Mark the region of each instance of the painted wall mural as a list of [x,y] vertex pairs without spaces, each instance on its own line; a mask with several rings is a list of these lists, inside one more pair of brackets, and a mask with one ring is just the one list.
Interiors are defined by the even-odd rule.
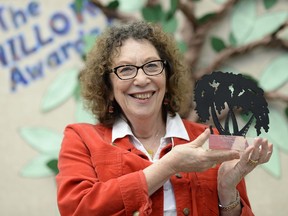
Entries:
[[[195,29],[191,40],[200,41],[202,44],[191,45],[185,36],[179,37],[179,27],[181,23],[176,15],[177,10],[185,13],[183,5],[177,5],[177,1],[172,0],[166,3],[150,4],[143,0],[133,4],[129,1],[110,1],[105,5],[97,1],[76,0],[67,4],[67,8],[57,9],[49,14],[45,14],[45,22],[36,22],[40,17],[44,15],[41,1],[31,1],[24,7],[18,8],[9,4],[0,6],[0,30],[5,39],[0,42],[0,64],[9,74],[10,87],[6,90],[14,94],[27,88],[67,62],[72,55],[84,56],[89,50],[95,39],[101,30],[96,21],[100,17],[105,26],[111,24],[111,19],[125,20],[133,12],[140,14],[142,19],[160,23],[167,32],[174,33],[178,40],[179,46],[188,60],[189,65],[194,69],[192,76],[196,80],[208,72],[218,68],[223,71],[244,74],[255,80],[264,91],[269,100],[270,132],[262,135],[274,143],[275,148],[270,163],[261,166],[273,176],[277,178],[281,177],[280,151],[288,153],[288,144],[282,140],[287,140],[288,125],[287,120],[288,113],[287,102],[287,95],[278,94],[278,90],[287,84],[288,79],[287,70],[288,64],[286,51],[288,36],[287,26],[288,15],[287,11],[279,9],[273,11],[273,7],[277,6],[277,1],[270,2],[266,1],[226,1],[214,0],[215,4],[219,5],[218,10],[205,12],[190,20]],[[57,171],[57,159],[63,132],[52,131],[44,127],[29,127],[28,125],[20,129],[20,136],[31,146],[39,152],[39,156],[31,160],[21,171],[22,175],[28,177],[36,177],[54,175]],[[54,109],[58,108],[70,98],[73,98],[76,104],[75,121],[95,122],[90,114],[84,111],[80,96],[77,78],[79,71],[79,66],[61,71],[45,92],[41,105],[41,111],[46,114]],[[262,69],[258,77],[253,78],[254,74],[238,65],[236,61],[229,61],[230,57],[248,54],[260,46],[272,45],[277,42],[282,49],[279,55],[274,55]],[[230,17],[226,20],[228,27],[228,32],[217,32],[207,33],[214,25],[217,17],[231,9]],[[200,52],[205,46],[210,48],[208,54],[192,55]],[[207,34],[207,40],[196,38],[199,32]],[[275,105],[274,101],[278,99],[287,109]],[[257,8],[262,7],[263,13],[258,15]],[[248,131],[247,136],[256,136],[252,131]],[[105,13],[108,9],[111,13]],[[69,40],[64,39],[69,36]]]
[[[24,91],[39,80],[44,79],[51,73],[58,70],[58,74],[44,94],[40,108],[42,113],[48,115],[49,112],[57,108],[70,98],[75,99],[76,106],[75,121],[94,122],[92,116],[83,109],[83,105],[79,93],[78,76],[80,65],[70,67],[64,71],[59,71],[63,65],[71,63],[71,57],[77,55],[82,59],[88,51],[95,40],[96,36],[100,33],[102,28],[110,24],[111,20],[103,16],[101,12],[95,5],[88,1],[82,1],[80,10],[77,2],[71,1],[66,1],[68,7],[46,12],[44,3],[40,1],[30,1],[25,5],[20,7],[11,3],[0,4],[0,30],[1,34],[0,49],[0,64],[2,72],[9,74],[7,82],[9,82],[9,89],[5,89],[12,94],[16,94]],[[62,137],[62,131],[55,131],[42,126],[31,127],[27,125],[19,129],[19,134],[25,142],[37,151],[39,155],[27,162],[21,171],[21,175],[25,177],[41,177],[54,175],[57,171],[57,160]]]
[[[101,11],[95,6],[88,1],[84,1],[81,10],[81,16],[77,11],[76,3],[72,2],[64,9],[55,10],[50,14],[45,14],[45,22],[43,22],[43,12],[45,9],[40,1],[30,1],[25,7],[19,8],[12,4],[0,5],[0,29],[1,33],[0,54],[0,64],[10,75],[10,91],[13,92],[19,91],[23,86],[27,87],[36,81],[44,77],[47,73],[56,69],[69,60],[71,55],[76,53],[82,56],[85,52],[85,46],[83,38],[87,35],[90,36],[97,35],[100,30],[96,23],[91,26],[91,20],[96,20],[98,16],[101,16]],[[73,38],[69,37],[69,41],[64,39],[73,33]],[[34,56],[33,61],[26,62],[26,59],[30,59]],[[87,25],[87,22],[90,20],[90,25]],[[40,53],[41,58],[38,57]],[[45,53],[43,57],[42,53]]]

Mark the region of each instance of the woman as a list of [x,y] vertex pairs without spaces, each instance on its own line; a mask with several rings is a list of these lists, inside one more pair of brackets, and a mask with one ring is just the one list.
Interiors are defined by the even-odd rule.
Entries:
[[272,151],[272,145],[260,138],[255,139],[254,145],[246,149],[241,155],[236,150],[206,151],[201,147],[209,137],[209,130],[203,125],[182,120],[179,114],[187,111],[189,104],[189,100],[187,92],[191,91],[187,82],[187,71],[177,50],[173,38],[163,32],[159,26],[139,21],[120,26],[114,26],[106,30],[97,40],[96,44],[87,57],[86,67],[82,72],[80,78],[83,96],[87,101],[88,106],[99,120],[99,124],[95,125],[85,124],[75,124],[67,126],[65,133],[59,158],[59,173],[57,177],[58,191],[58,205],[62,216],[73,215],[89,216],[94,215],[245,215],[253,215],[247,195],[243,177],[253,170],[257,165],[268,161]]

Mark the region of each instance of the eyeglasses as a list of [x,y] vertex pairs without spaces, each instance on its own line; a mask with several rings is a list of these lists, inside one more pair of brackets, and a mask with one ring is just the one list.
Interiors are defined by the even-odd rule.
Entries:
[[143,70],[146,75],[151,76],[155,76],[162,73],[164,68],[165,65],[166,67],[166,61],[164,60],[154,60],[141,65],[143,66],[128,65],[124,65],[118,66],[112,69],[111,73],[115,73],[119,79],[123,80],[127,80],[132,79],[136,77],[140,68]]

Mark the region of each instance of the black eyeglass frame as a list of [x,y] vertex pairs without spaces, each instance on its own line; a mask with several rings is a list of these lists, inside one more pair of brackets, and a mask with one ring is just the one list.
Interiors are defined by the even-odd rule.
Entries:
[[[147,62],[141,66],[131,65],[121,65],[116,67],[112,69],[110,73],[114,73],[120,80],[128,80],[132,79],[136,77],[140,68],[142,69],[144,73],[148,76],[154,76],[158,75],[162,73],[167,64],[167,61],[165,60],[160,59],[158,60],[154,60]],[[136,68],[137,69],[135,75],[132,77],[127,78],[125,79],[124,77],[124,79],[119,76],[117,72],[118,68],[124,67],[126,66],[131,66]],[[144,71],[144,67],[148,64],[153,62],[162,62],[162,68],[160,72],[156,74],[150,75],[152,74],[147,74],[145,70]]]

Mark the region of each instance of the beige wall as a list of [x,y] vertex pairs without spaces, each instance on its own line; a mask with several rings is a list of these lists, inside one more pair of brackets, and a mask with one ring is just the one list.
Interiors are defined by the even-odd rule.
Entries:
[[[19,129],[26,126],[46,127],[61,133],[66,125],[75,121],[75,103],[72,98],[58,108],[48,113],[43,113],[40,108],[44,93],[59,74],[67,69],[81,66],[81,60],[77,54],[71,54],[69,61],[58,67],[52,70],[47,69],[43,78],[31,82],[25,87],[20,85],[16,92],[12,93],[10,90],[10,84],[9,68],[0,65],[0,114],[1,118],[0,123],[0,163],[1,170],[0,185],[0,215],[15,216],[21,215],[26,216],[51,216],[58,215],[56,203],[56,189],[55,182],[53,177],[32,178],[25,178],[20,175],[20,172],[26,164],[40,154],[36,150],[29,146],[19,135]],[[288,197],[288,174],[287,170],[288,158],[287,153],[280,152],[282,174],[280,178],[275,178],[265,171],[260,167],[247,177],[247,185],[252,205],[256,215],[267,216],[274,215],[283,216],[288,214],[288,207],[287,203]],[[11,30],[7,33],[0,30],[0,45],[9,38],[31,29],[32,25],[42,23],[43,32],[49,33],[49,29],[45,20],[50,17],[52,13],[58,10],[63,11],[72,16],[68,7],[67,7],[69,0],[61,1],[51,0],[53,1],[39,1],[41,12],[41,16],[36,19],[31,19],[28,24],[18,29]],[[71,34],[61,37],[57,37],[57,41],[50,46],[42,49],[36,54],[26,58],[19,63],[20,67],[33,63],[37,59],[44,59],[48,53],[57,48],[58,45],[68,40],[73,40],[77,31],[79,26],[73,25],[71,28]],[[259,53],[254,52],[246,58],[231,61],[235,66],[243,69],[243,65],[255,71],[255,75],[259,75],[261,65],[253,60]],[[20,8],[26,7],[30,1],[24,0],[1,0],[0,5],[7,7]],[[103,27],[104,18],[90,19],[88,15],[83,28],[89,29],[95,26]],[[266,63],[270,61],[269,53],[263,56]],[[288,10],[286,0],[279,3]],[[281,90],[287,92],[287,86]]]

